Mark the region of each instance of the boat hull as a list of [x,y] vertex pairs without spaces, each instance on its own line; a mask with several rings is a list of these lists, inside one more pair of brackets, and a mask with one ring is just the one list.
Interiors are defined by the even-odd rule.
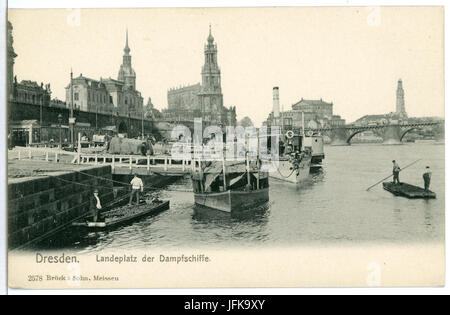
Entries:
[[264,189],[249,191],[234,191],[230,190],[225,192],[197,194],[194,195],[195,200],[195,204],[204,207],[218,210],[229,213],[240,212],[259,206],[269,201],[269,192],[268,187]]
[[305,181],[309,178],[311,167],[311,157],[305,158],[300,162],[299,169],[295,171],[292,170],[292,163],[287,160],[280,160],[279,162],[278,169],[269,172],[269,177],[275,179],[295,184],[301,183]]
[[[164,201],[160,203],[155,205],[146,205],[148,204],[137,205],[137,207],[142,207],[142,211],[135,212],[134,214],[125,216],[115,219],[109,220],[105,220],[105,222],[93,222],[89,221],[85,222],[76,222],[71,225],[78,227],[82,227],[92,229],[105,229],[112,228],[128,224],[141,219],[145,217],[155,215],[160,213],[170,208],[170,201]],[[118,210],[113,210],[110,212],[117,211]]]

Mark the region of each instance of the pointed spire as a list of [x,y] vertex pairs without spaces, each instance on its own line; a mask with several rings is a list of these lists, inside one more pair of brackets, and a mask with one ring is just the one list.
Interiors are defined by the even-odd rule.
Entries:
[[126,30],[126,44],[124,50],[125,54],[129,54],[130,50],[129,46],[128,45],[128,27]]
[[212,36],[211,25],[210,23],[209,26],[209,32],[208,41],[211,45],[214,41],[214,37]]

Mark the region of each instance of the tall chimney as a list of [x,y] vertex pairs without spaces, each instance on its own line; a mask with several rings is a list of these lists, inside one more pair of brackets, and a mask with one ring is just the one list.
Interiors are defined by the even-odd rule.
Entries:
[[276,118],[280,116],[280,112],[279,95],[279,87],[273,87],[273,109],[274,117]]

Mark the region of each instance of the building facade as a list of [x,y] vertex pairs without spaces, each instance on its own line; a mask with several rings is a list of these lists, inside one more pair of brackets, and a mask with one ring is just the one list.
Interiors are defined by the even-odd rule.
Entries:
[[[283,111],[279,111],[279,88],[276,86],[273,90],[273,109],[268,118],[263,124],[267,126],[279,126],[283,129],[282,132],[284,133],[289,130],[299,129],[303,128],[303,119],[305,124],[305,128],[313,129],[344,126],[346,122],[338,115],[333,115],[333,102],[328,103],[322,100],[306,100],[302,98],[300,101],[292,105],[291,110]],[[274,114],[278,112],[278,115]]]
[[44,85],[42,82],[39,86],[35,81],[26,80],[22,80],[19,84],[15,76],[13,86],[13,99],[18,102],[29,104],[49,106],[51,101],[51,95],[50,84]]
[[226,108],[223,103],[223,96],[221,88],[221,72],[218,65],[217,54],[218,50],[211,32],[211,26],[204,50],[204,64],[201,71],[202,81],[203,82],[184,87],[172,89],[168,90],[168,108],[164,113],[165,118],[171,120],[192,120],[197,117],[208,123],[219,125],[236,125],[236,107]]
[[103,113],[134,117],[141,117],[143,114],[143,98],[140,92],[136,90],[136,73],[132,67],[130,51],[128,44],[128,30],[126,36],[126,41],[122,63],[119,70],[117,80],[110,78],[100,78],[100,80],[95,80],[81,75],[73,79],[71,73],[71,82],[66,88],[66,103],[69,108],[72,103],[74,109],[85,111]]

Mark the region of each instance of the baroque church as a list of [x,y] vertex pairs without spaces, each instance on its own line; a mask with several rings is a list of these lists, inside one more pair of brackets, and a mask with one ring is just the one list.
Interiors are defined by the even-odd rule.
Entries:
[[203,82],[192,85],[168,90],[168,109],[163,113],[166,119],[177,121],[187,120],[191,121],[195,118],[202,118],[206,123],[224,126],[231,125],[236,125],[236,107],[226,108],[223,104],[223,96],[221,88],[221,73],[217,59],[217,46],[212,35],[210,26],[207,42],[204,48],[204,56],[205,58],[201,73]]
[[73,108],[80,110],[101,113],[108,113],[139,118],[143,115],[143,98],[140,92],[136,90],[136,74],[132,66],[130,50],[128,43],[128,31],[127,29],[124,53],[117,80],[110,78],[101,78],[97,80],[86,77],[81,74],[77,77],[73,78],[71,73],[71,82],[66,88],[66,103],[69,108],[73,101]]

